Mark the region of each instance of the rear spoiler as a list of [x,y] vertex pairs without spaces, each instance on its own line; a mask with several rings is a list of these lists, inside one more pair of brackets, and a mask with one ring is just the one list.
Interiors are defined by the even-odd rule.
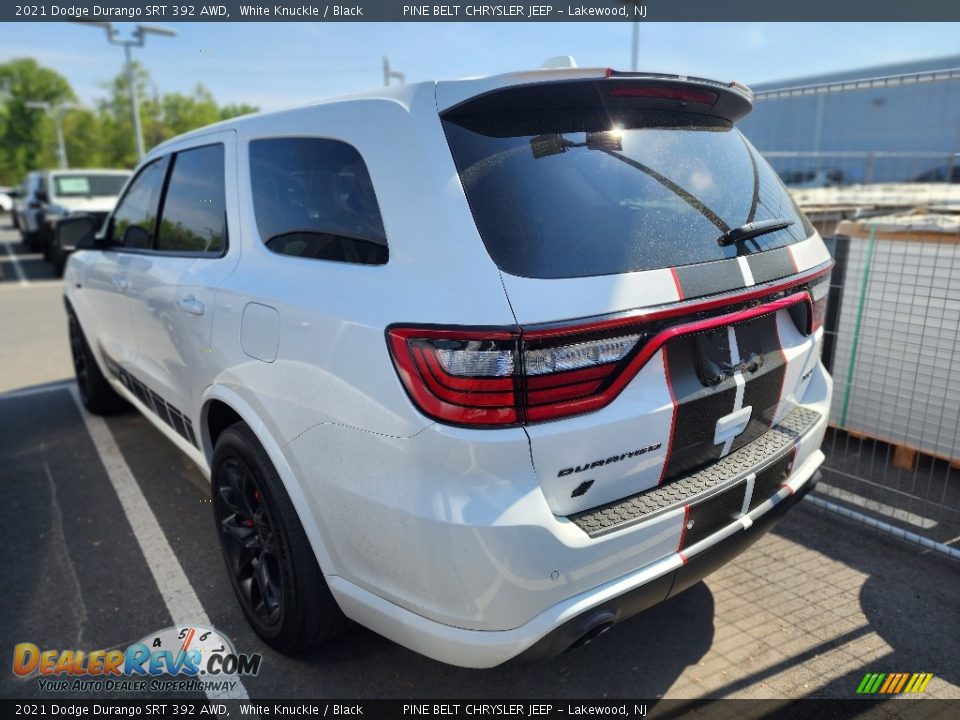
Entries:
[[702,78],[654,73],[628,73],[605,69],[599,70],[574,69],[561,71],[545,70],[497,76],[472,82],[438,83],[437,90],[438,109],[446,119],[465,115],[532,110],[570,109],[649,110],[681,112],[712,117],[734,124],[751,111],[753,95],[749,88],[738,83],[726,83]]

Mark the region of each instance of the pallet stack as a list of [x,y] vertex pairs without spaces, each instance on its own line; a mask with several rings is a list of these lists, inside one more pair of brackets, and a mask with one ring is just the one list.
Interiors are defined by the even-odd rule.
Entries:
[[896,446],[894,465],[912,470],[918,452],[941,458],[960,468],[960,214],[926,212],[883,216],[839,223],[833,252],[844,258],[835,319],[831,364],[835,386],[830,423],[852,435],[882,440]]

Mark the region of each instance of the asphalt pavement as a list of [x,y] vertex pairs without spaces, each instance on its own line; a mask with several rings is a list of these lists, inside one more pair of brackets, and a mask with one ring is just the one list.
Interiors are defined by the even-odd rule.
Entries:
[[[122,647],[172,623],[190,606],[231,639],[240,652],[262,652],[261,673],[243,680],[251,698],[714,698],[852,698],[866,672],[933,672],[925,697],[960,698],[960,566],[801,502],[770,534],[741,556],[688,591],[624,623],[581,650],[552,659],[516,663],[481,671],[456,668],[426,659],[360,627],[308,655],[293,660],[264,647],[249,628],[233,596],[219,552],[207,484],[198,469],[134,410],[92,424],[78,406],[72,384],[60,284],[39,257],[26,254],[5,216],[0,216],[0,485],[5,512],[0,528],[0,544],[6,551],[0,597],[0,662],[8,668],[15,643],[32,642],[43,648],[90,649]],[[0,671],[0,698],[44,698],[35,678],[19,679],[9,669]],[[170,577],[186,585],[191,602],[171,601]],[[118,490],[117,467],[123,470],[140,505]]]

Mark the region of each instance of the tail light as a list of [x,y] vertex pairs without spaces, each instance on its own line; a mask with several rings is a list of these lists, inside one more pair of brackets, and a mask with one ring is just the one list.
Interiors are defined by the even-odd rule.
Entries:
[[828,273],[817,278],[810,283],[809,288],[812,304],[811,333],[822,327],[825,319],[829,296],[831,275]]
[[[386,333],[394,365],[406,390],[421,411],[437,420],[461,425],[502,426],[545,421],[596,410],[609,404],[663,345],[675,337],[706,331],[782,310],[803,309],[809,318],[812,292],[790,291],[758,304],[743,304],[759,294],[734,295],[721,302],[715,299],[681,305],[645,314],[579,325],[540,329],[496,328],[491,330],[424,327],[390,327]],[[723,305],[740,304],[740,309],[715,315]],[[767,289],[767,295],[789,285]]]

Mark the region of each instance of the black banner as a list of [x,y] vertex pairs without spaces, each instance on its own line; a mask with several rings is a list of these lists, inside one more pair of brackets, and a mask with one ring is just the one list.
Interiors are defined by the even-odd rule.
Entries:
[[0,21],[111,21],[221,22],[266,21],[356,22],[361,21],[495,21],[499,22],[626,21],[898,21],[903,22],[960,20],[960,3],[955,0],[914,0],[910,2],[877,2],[873,0],[807,0],[803,2],[773,2],[766,0],[589,0],[567,4],[518,0],[503,4],[461,1],[436,3],[400,2],[396,0],[360,0],[356,2],[331,3],[312,0],[221,0],[166,3],[162,0],[64,0],[60,2],[0,2]]
[[766,718],[788,719],[835,718],[884,719],[895,717],[908,720],[958,716],[960,700],[913,699],[909,700],[864,699],[834,700],[486,700],[258,700],[254,701],[222,700],[194,701],[154,700],[78,700],[0,701],[0,718],[150,717],[163,718],[275,718],[370,718],[392,720],[399,718],[464,719],[502,718],[555,720],[559,718],[655,718],[665,720],[688,718],[747,720]]

